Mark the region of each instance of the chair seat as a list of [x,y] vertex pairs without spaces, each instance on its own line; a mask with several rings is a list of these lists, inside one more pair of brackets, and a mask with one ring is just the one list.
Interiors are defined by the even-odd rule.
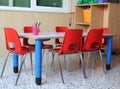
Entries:
[[26,45],[22,46],[30,49],[33,51],[35,50],[35,47],[36,46],[32,45],[27,46],[29,45],[24,46]]
[[22,47],[20,51],[13,50],[15,49],[13,48],[12,47],[10,51],[13,53],[24,55],[27,53],[29,53],[35,50],[31,47],[30,48],[24,47]]
[[57,49],[53,49],[51,50],[59,54],[60,48],[55,48]]
[[47,44],[42,44],[42,48],[45,49],[53,49],[53,45]]
[[[53,49],[53,45],[47,44],[42,44],[42,49]],[[35,50],[35,45],[33,44],[27,44],[29,45],[25,45],[23,46],[28,47],[32,49],[33,50]]]

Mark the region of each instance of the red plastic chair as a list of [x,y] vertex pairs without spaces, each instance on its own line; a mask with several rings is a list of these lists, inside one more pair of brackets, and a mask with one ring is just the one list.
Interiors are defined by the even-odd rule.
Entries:
[[[34,49],[35,49],[35,44],[30,44],[28,41],[30,40],[28,38],[24,38],[23,41],[23,45],[26,46],[30,47]],[[26,26],[23,28],[24,32],[25,33],[32,33],[32,26]],[[48,44],[46,44],[42,43],[42,49],[52,49],[54,47],[52,45]]]
[[[34,49],[35,49],[35,44],[31,44],[29,43],[29,39],[28,38],[24,38],[23,41],[23,45],[26,46],[30,47]],[[25,26],[23,30],[24,30],[24,33],[32,33],[32,26]],[[53,49],[53,45],[47,44],[42,43],[42,49]],[[44,54],[44,53],[43,52],[43,54]]]
[[[57,31],[55,32],[66,32],[68,29],[68,27],[64,26],[56,26],[55,30]],[[60,47],[62,43],[62,41],[61,43],[58,37],[56,40],[55,38],[55,43],[56,47]]]
[[[108,34],[108,28],[101,28],[99,29],[103,29],[103,34]],[[103,38],[102,41],[103,46],[106,46],[107,44],[107,39]]]
[[[105,74],[105,70],[102,62],[102,56],[101,52],[102,44],[103,30],[101,29],[91,29],[88,33],[88,34],[84,43],[83,49],[81,50],[80,48],[80,52],[83,53],[88,53],[88,60],[89,58],[90,53],[94,53],[98,52],[100,56],[101,63],[103,67],[103,71]],[[81,56],[81,60],[82,59],[85,57]],[[93,63],[94,63],[94,62],[93,61]],[[94,66],[94,65],[93,64],[93,66]]]
[[[52,48],[53,50],[53,45],[49,44],[46,44],[42,43],[42,49],[49,49],[48,50],[46,53],[47,57],[46,55],[47,59],[46,57],[47,60],[46,61],[46,75],[47,77],[47,72],[48,58],[49,52],[50,52]],[[27,38],[23,38],[23,44],[25,47],[29,47],[33,49],[34,51],[35,49],[35,44],[31,44],[29,43],[29,39]],[[32,33],[32,26],[24,26],[23,31],[24,29],[24,33]],[[43,57],[44,55],[44,50],[43,51]],[[45,39],[48,40],[50,39]],[[53,57],[53,54],[52,55]]]
[[[23,45],[26,46],[33,48],[35,51],[35,45],[34,44],[30,44],[29,41],[29,39],[27,38],[23,38]],[[24,33],[32,33],[32,26],[25,26],[23,29]]]
[[[6,59],[2,70],[1,77],[2,78],[5,67],[8,59],[9,54],[12,53],[17,54],[23,56],[21,58],[21,62],[20,69],[18,73],[17,79],[15,84],[16,86],[20,75],[23,64],[25,60],[25,58],[27,54],[32,52],[33,50],[33,49],[25,47],[21,45],[20,39],[18,35],[18,34],[15,29],[11,28],[4,28],[6,43],[6,48],[9,52]],[[11,44],[14,45],[14,49],[11,45]],[[31,59],[32,61],[32,58]],[[32,65],[31,66],[32,68]]]
[[[101,49],[102,53],[104,53],[105,55],[106,52],[107,40],[106,38],[102,38],[102,51]],[[108,34],[108,28],[100,28],[103,29],[103,34]]]
[[[62,81],[64,84],[63,74],[62,73],[62,69],[60,61],[60,57],[59,56],[62,55],[68,54],[66,55],[71,54],[78,53],[79,49],[83,48],[82,47],[82,36],[83,30],[79,29],[71,29],[67,31],[66,31],[62,44],[60,48],[53,49],[53,53],[54,52],[58,55],[58,59],[57,58],[58,61],[60,70]],[[82,59],[81,61],[83,65],[84,77],[86,77],[86,75],[84,67],[84,62]]]

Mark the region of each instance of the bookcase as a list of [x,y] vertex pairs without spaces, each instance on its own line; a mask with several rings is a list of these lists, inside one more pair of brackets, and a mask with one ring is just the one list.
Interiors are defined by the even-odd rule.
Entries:
[[[91,28],[98,28],[105,27],[109,28],[109,33],[111,33],[117,35],[113,37],[113,47],[114,49],[119,48],[120,48],[120,4],[116,3],[102,3],[100,4],[86,4],[76,5],[75,10],[75,28],[82,28],[84,31],[85,32],[89,31]],[[86,8],[90,10],[90,22],[86,23],[85,21],[84,23],[84,19],[83,10],[86,9]]]

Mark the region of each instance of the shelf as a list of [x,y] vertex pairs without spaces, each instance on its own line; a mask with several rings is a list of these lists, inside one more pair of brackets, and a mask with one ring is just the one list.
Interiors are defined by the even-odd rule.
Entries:
[[90,23],[78,23],[75,25],[81,25],[90,26]]
[[[84,32],[86,32],[93,28],[97,28],[104,27],[109,29],[109,33],[111,34],[115,34],[116,35],[113,39],[113,48],[119,48],[120,50],[120,39],[119,41],[120,37],[120,32],[119,34],[120,28],[119,22],[120,20],[120,4],[116,3],[98,3],[100,4],[96,3],[98,4],[84,4],[76,5],[75,12],[75,28],[76,28],[80,29],[79,28],[84,30]],[[89,23],[85,23],[85,14],[82,12],[87,8],[91,9],[90,10],[90,21]],[[88,17],[88,14],[87,15]]]

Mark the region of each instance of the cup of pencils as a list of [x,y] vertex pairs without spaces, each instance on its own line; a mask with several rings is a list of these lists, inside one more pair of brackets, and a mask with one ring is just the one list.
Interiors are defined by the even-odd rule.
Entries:
[[34,22],[32,26],[32,29],[33,35],[38,35],[40,31],[39,27],[41,23],[39,22]]

